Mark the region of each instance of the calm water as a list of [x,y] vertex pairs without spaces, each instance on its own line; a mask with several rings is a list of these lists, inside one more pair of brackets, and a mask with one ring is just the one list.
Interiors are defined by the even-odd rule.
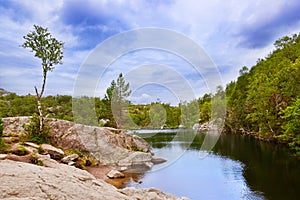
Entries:
[[142,183],[131,182],[128,186],[143,187],[157,187],[168,193],[174,194],[178,196],[186,196],[193,200],[204,199],[285,199],[300,199],[300,160],[290,155],[288,150],[284,147],[258,141],[251,137],[245,136],[226,134],[221,134],[217,142],[211,151],[203,151],[201,149],[205,136],[210,137],[211,132],[196,133],[192,131],[178,132],[165,130],[159,133],[145,130],[137,134],[146,139],[151,145],[158,156],[165,157],[170,162],[160,165],[156,165],[152,171],[145,173],[141,179]]

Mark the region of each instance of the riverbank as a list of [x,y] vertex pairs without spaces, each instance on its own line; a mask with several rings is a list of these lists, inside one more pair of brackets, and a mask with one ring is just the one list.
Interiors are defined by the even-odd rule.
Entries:
[[[300,147],[297,147],[296,143],[294,147],[293,147],[289,141],[280,140],[278,139],[279,137],[275,135],[266,134],[262,134],[261,132],[250,131],[242,129],[236,130],[233,129],[225,125],[225,128],[219,130],[223,133],[226,134],[233,134],[246,135],[250,135],[254,137],[257,140],[270,143],[276,144],[283,145],[289,148],[294,154],[296,156],[300,159]],[[194,124],[193,129],[199,131],[203,131],[214,130],[213,124],[215,124],[211,121],[201,124],[197,123],[198,124]]]
[[[30,123],[30,117],[16,117],[14,118],[3,118],[4,129],[3,140],[7,146],[1,150],[0,163],[0,181],[7,184],[0,186],[0,198],[4,199],[13,197],[23,199],[59,199],[63,198],[68,199],[188,199],[186,198],[178,198],[172,195],[167,194],[155,188],[142,189],[128,188],[122,188],[131,180],[139,181],[140,174],[126,172],[126,170],[135,167],[141,172],[151,168],[159,159],[155,157],[149,144],[142,138],[124,133],[118,130],[96,127],[87,126],[67,121],[54,119],[46,119],[46,122],[50,128],[49,137],[52,145],[46,144],[39,145],[34,143],[23,141],[25,131],[23,125]],[[31,185],[35,186],[33,190],[28,191]],[[86,187],[90,188],[83,191]]]
[[92,175],[86,171],[63,164],[55,163],[53,162],[51,166],[40,166],[27,163],[9,160],[0,160],[0,179],[1,183],[6,183],[0,185],[0,198],[3,199],[77,199],[102,199],[106,200],[119,199],[130,200],[137,199],[160,199],[185,200],[188,198],[178,198],[172,195],[163,192],[155,188],[141,189],[131,188],[118,189],[100,179],[97,179]]

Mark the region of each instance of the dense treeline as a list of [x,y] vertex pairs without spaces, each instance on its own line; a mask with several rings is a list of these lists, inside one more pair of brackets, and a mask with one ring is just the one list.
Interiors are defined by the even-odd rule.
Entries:
[[291,148],[300,152],[300,58],[300,35],[295,34],[291,37],[284,37],[275,42],[276,49],[264,59],[258,60],[257,64],[250,69],[243,67],[240,71],[240,76],[236,82],[232,82],[226,87],[227,101],[227,109],[226,128],[231,131],[238,130],[254,134],[260,138],[273,141],[288,143]]
[[[300,35],[294,35],[291,37],[283,37],[275,42],[276,49],[264,59],[259,59],[256,65],[249,70],[246,66],[240,70],[240,75],[237,80],[228,84],[226,88],[226,102],[227,107],[225,125],[225,130],[232,132],[238,131],[252,134],[262,139],[286,143],[293,149],[300,153],[300,41]],[[209,121],[212,117],[212,105],[222,110],[223,103],[218,101],[219,97],[224,96],[224,92],[220,86],[215,95],[210,94],[206,94],[201,98],[188,102],[182,102],[175,106],[157,101],[147,105],[133,105],[125,98],[130,95],[129,84],[125,82],[124,77],[120,74],[118,80],[112,82],[103,99],[87,97],[82,97],[77,99],[78,104],[81,115],[79,121],[86,124],[99,125],[103,126],[118,127],[120,122],[125,123],[122,120],[116,121],[111,108],[112,103],[117,102],[125,102],[127,106],[119,103],[120,107],[114,112],[120,112],[119,117],[129,115],[137,128],[177,128],[181,125],[185,127],[192,127],[194,122],[200,119],[202,123]],[[0,117],[31,115],[34,113],[38,113],[35,96],[29,95],[23,96],[19,96],[15,94],[0,94]],[[64,95],[51,96],[45,97],[41,100],[45,116],[73,121],[74,120],[72,108],[72,97]],[[93,107],[84,107],[86,101],[92,102]],[[96,120],[91,118],[90,111],[96,113]],[[222,111],[216,113],[222,113]]]
[[[178,128],[180,124],[188,128],[192,127],[193,125],[192,121],[198,121],[200,115],[204,123],[210,119],[211,107],[211,95],[206,94],[203,98],[189,102],[180,103],[179,106],[173,106],[169,104],[160,102],[155,102],[146,105],[142,104],[134,105],[130,103],[127,109],[130,117],[135,124],[137,128]],[[84,124],[117,127],[111,108],[111,101],[105,97],[103,99],[88,97],[75,98],[76,106],[80,106],[76,109],[81,111],[79,116],[78,114],[76,120]],[[4,95],[0,95],[0,118],[18,116],[30,116],[34,113],[38,114],[36,97],[29,94],[24,96],[20,96],[14,93]],[[56,96],[48,96],[41,99],[42,107],[46,117],[62,119],[72,121],[74,121],[72,106],[72,97],[65,95],[58,95]],[[92,102],[93,107],[86,107],[86,102]],[[91,112],[96,113],[96,120],[92,117]],[[197,113],[198,107],[204,112]],[[181,113],[188,113],[192,115],[185,115]]]
[[[14,93],[9,93],[11,94],[0,95],[0,117],[26,116],[30,116],[34,113],[38,114],[37,101],[35,96],[29,94],[24,96],[20,96]],[[56,118],[73,121],[72,110],[72,97],[65,95],[58,95],[56,96],[49,96],[42,98],[42,107],[45,112],[45,116],[48,117]]]

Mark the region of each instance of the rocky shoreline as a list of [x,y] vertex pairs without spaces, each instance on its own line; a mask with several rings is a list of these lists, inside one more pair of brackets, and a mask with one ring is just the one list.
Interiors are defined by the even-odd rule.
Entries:
[[127,134],[115,129],[89,126],[82,125],[67,121],[54,119],[46,119],[46,123],[50,126],[49,136],[52,145],[46,144],[38,145],[33,143],[17,141],[26,133],[22,125],[30,123],[30,117],[15,117],[11,118],[3,118],[4,130],[3,139],[9,146],[9,150],[4,154],[0,154],[0,179],[1,183],[7,183],[0,185],[0,199],[48,199],[188,199],[184,197],[179,198],[161,191],[155,188],[142,189],[130,188],[116,189],[124,187],[124,182],[132,180],[138,181],[140,175],[135,172],[140,173],[150,169],[153,165],[164,161],[163,159],[155,157],[149,144],[141,138],[133,135]]

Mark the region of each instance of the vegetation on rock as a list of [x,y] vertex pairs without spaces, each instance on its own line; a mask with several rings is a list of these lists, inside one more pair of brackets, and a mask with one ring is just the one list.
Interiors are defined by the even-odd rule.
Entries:
[[49,143],[49,136],[48,138],[49,130],[49,126],[46,124],[43,125],[42,130],[40,130],[40,121],[39,116],[35,113],[34,113],[30,121],[30,124],[26,125],[24,125],[24,128],[27,133],[28,134],[26,139],[33,142],[40,144],[47,143]]
[[3,125],[2,118],[0,118],[0,149],[4,148],[5,146],[5,144],[2,139],[3,133],[3,129],[4,129]]

